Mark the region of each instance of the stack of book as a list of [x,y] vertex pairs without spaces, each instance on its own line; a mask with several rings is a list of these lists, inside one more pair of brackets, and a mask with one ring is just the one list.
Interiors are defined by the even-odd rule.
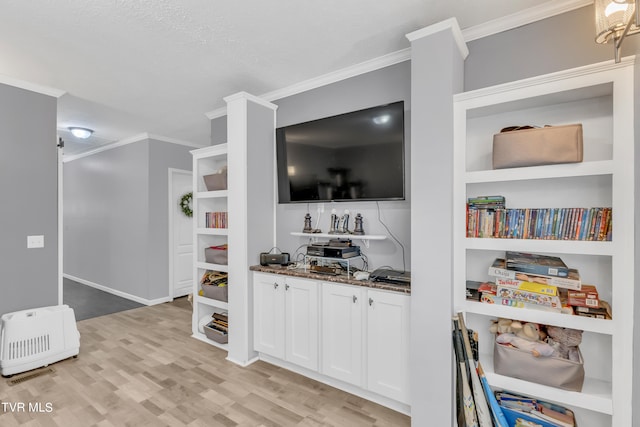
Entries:
[[212,316],[213,320],[206,325],[217,332],[221,335],[225,335],[228,334],[228,316],[226,312],[220,313],[215,312]]
[[482,301],[496,304],[558,312],[562,312],[568,305],[559,287],[580,290],[582,285],[578,271],[567,267],[559,257],[508,251],[504,259],[500,258],[496,259],[489,269],[489,275],[495,277],[495,294],[483,293]]
[[561,427],[575,427],[576,424],[574,414],[570,409],[548,402],[532,398],[503,391],[497,391],[495,394],[497,401],[509,425],[520,426]]
[[578,208],[506,208],[504,196],[482,196],[469,198],[467,204],[467,237],[560,240],[610,241],[612,232],[612,209],[608,207]]
[[205,212],[205,228],[228,228],[228,212]]

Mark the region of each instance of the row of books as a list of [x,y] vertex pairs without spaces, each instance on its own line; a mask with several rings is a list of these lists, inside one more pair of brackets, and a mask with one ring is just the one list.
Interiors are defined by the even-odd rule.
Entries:
[[458,313],[452,320],[453,324],[452,338],[456,362],[456,402],[458,425],[488,427],[575,427],[576,423],[574,415],[572,411],[559,405],[501,390],[494,391],[489,384],[471,344],[475,336],[472,331],[466,329],[462,314]]
[[466,233],[467,237],[482,238],[501,238],[557,240],[610,241],[612,237],[612,209],[607,207],[581,208],[521,208],[515,209],[478,207],[477,205],[467,204],[467,216]]
[[498,257],[489,268],[488,274],[493,277],[494,282],[467,281],[467,298],[486,303],[572,314],[588,317],[611,319],[611,307],[607,302],[600,299],[596,286],[582,283],[577,270],[568,268],[560,258],[550,256],[507,251],[504,259]]
[[228,228],[228,212],[205,212],[205,228]]

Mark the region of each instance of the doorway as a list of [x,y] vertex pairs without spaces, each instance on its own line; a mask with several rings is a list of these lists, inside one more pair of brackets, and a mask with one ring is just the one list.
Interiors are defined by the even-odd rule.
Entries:
[[169,175],[169,273],[169,296],[173,298],[184,296],[192,292],[193,280],[193,239],[192,218],[185,215],[180,206],[180,201],[185,194],[192,192],[193,186],[191,171],[169,168]]

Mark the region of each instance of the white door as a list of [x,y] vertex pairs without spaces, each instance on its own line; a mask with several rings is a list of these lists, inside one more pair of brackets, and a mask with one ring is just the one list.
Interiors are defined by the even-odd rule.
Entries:
[[410,308],[410,297],[402,294],[380,291],[368,290],[367,310],[368,366],[368,389],[372,391],[404,403],[409,403],[409,381],[408,368],[409,364]]
[[286,352],[285,357],[287,361],[312,370],[318,370],[319,333],[318,282],[287,277],[285,283],[286,340]]
[[332,377],[362,387],[363,367],[363,306],[363,288],[336,284],[322,283],[322,373]]
[[185,171],[169,169],[170,215],[169,221],[170,249],[170,294],[172,298],[183,296],[192,292],[193,282],[193,241],[192,218],[185,216],[180,207],[179,202],[184,195],[192,191],[192,175],[190,171]]
[[285,357],[285,317],[284,278],[272,275],[254,273],[253,280],[254,304],[254,350],[260,352],[282,359]]

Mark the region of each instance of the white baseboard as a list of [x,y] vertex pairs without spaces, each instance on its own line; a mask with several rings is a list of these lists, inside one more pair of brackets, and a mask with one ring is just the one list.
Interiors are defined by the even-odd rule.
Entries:
[[124,298],[144,305],[149,306],[155,305],[171,301],[172,300],[169,296],[155,299],[152,300],[143,298],[107,287],[90,281],[67,274],[63,273],[63,277],[99,290]]
[[241,362],[231,358],[227,357],[226,360],[236,364],[242,367],[246,367],[260,360],[257,356],[245,362]]
[[313,371],[265,354],[259,353],[259,359],[263,361],[294,372],[320,382],[363,398],[409,416],[411,416],[411,405],[396,401],[369,391],[357,386],[340,381],[322,374],[316,371]]

